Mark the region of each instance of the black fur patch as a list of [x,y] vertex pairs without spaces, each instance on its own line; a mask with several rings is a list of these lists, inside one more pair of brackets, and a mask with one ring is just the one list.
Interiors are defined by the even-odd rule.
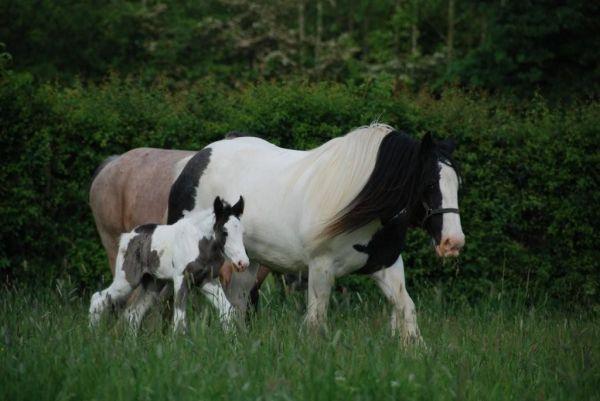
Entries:
[[139,226],[134,229],[134,232],[139,234],[141,233],[149,235],[153,234],[157,226],[158,225],[154,223],[150,223],[148,224],[144,224]]
[[223,250],[224,242],[219,241],[216,236],[210,239],[205,237],[198,242],[199,254],[197,258],[186,266],[185,272],[188,273],[196,284],[200,285],[207,280],[213,279],[219,275],[219,270],[225,261]]
[[353,246],[356,251],[366,253],[368,257],[366,264],[361,268],[353,273],[355,274],[372,274],[383,268],[391,266],[398,258],[402,250],[404,249],[406,234],[408,226],[408,218],[406,212],[392,219],[379,230],[375,233],[367,245],[356,244]]
[[[129,242],[126,249],[122,269],[124,270],[126,279],[132,287],[138,286],[145,274],[154,274],[160,265],[160,257],[157,251],[151,249],[152,235],[157,225],[152,225],[140,226],[135,230],[140,233],[133,237]],[[138,228],[141,228],[139,232]]]
[[204,237],[200,239],[198,244],[199,254],[195,260],[187,264],[185,271],[193,280],[196,284],[201,285],[204,281],[212,279],[218,276],[221,267],[225,261],[224,248],[227,237],[227,231],[224,226],[231,217],[239,218],[243,212],[244,203],[242,196],[233,207],[226,202],[217,197],[214,202],[215,223],[213,227],[214,231],[214,235],[210,238]]
[[212,151],[210,148],[205,148],[197,153],[190,159],[177,179],[172,186],[169,195],[167,224],[172,224],[182,218],[184,210],[191,211],[194,207],[197,187],[200,179],[204,171],[209,164]]

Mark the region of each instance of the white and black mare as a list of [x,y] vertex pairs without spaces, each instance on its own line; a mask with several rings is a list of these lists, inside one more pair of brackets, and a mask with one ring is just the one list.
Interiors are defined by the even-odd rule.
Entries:
[[428,133],[419,141],[386,125],[374,124],[354,130],[309,151],[285,149],[255,137],[242,137],[215,142],[177,164],[177,177],[169,195],[168,222],[174,223],[190,212],[207,208],[218,194],[231,201],[242,192],[246,200],[244,243],[250,259],[279,272],[308,272],[308,293],[307,322],[314,325],[325,321],[331,289],[336,278],[353,273],[370,274],[393,306],[391,320],[392,330],[401,332],[405,340],[420,340],[414,304],[406,289],[404,266],[401,255],[406,229],[420,225],[430,234],[437,254],[442,257],[457,256],[465,243],[458,208],[459,175],[452,157],[454,145],[451,141],[435,141]]

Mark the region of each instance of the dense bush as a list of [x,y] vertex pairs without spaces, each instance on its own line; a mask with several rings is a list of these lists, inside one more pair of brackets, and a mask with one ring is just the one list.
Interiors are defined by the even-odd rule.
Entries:
[[448,91],[438,100],[425,93],[415,95],[392,92],[390,82],[378,81],[355,87],[332,84],[259,84],[236,92],[206,80],[184,91],[172,92],[159,84],[151,88],[114,77],[99,85],[77,85],[68,88],[35,84],[29,75],[9,73],[0,78],[0,147],[2,166],[0,170],[0,268],[5,279],[49,280],[66,275],[81,286],[97,285],[97,279],[110,275],[87,203],[87,193],[91,174],[104,157],[141,146],[198,149],[232,129],[255,133],[286,147],[309,148],[377,119],[417,135],[429,129],[439,137],[452,137],[458,141],[457,159],[461,162],[464,183],[461,195],[462,221],[468,244],[461,259],[443,263],[436,259],[425,235],[416,230],[411,236],[406,253],[410,284],[437,285],[448,290],[452,296],[473,297],[492,292],[517,292],[528,297],[543,295],[570,304],[596,305],[600,287],[597,240],[600,197],[598,186],[600,103],[578,104],[565,108],[549,108],[541,98],[518,107],[482,95]]
[[301,2],[286,0],[208,0],[202,1],[178,0],[112,1],[70,0],[54,1],[27,0],[0,0],[0,38],[13,58],[11,65],[18,71],[28,71],[41,80],[71,82],[76,77],[99,81],[112,71],[133,75],[147,81],[166,75],[173,85],[183,86],[208,75],[235,86],[258,78],[284,80],[291,76],[302,76],[310,79],[361,82],[370,77],[388,74],[404,85],[416,88],[427,86],[439,87],[450,83],[529,96],[534,87],[553,97],[598,96],[600,78],[597,63],[599,55],[599,3],[583,0],[557,1],[430,1],[354,0]]

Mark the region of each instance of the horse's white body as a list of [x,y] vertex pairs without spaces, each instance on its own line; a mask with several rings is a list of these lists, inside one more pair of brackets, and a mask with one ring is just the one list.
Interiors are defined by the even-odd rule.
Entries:
[[[324,239],[319,235],[327,223],[358,194],[368,179],[375,164],[378,147],[391,128],[381,124],[357,130],[311,151],[298,151],[281,148],[261,139],[250,137],[219,141],[207,146],[211,149],[210,162],[198,182],[194,210],[206,208],[217,194],[229,201],[242,193],[246,200],[246,207],[243,219],[245,230],[244,241],[249,257],[281,272],[309,271],[308,309],[307,316],[309,323],[317,323],[325,319],[331,287],[335,279],[361,268],[367,260],[367,255],[354,250],[351,245],[368,242],[375,231],[381,226],[379,222],[372,222],[355,231]],[[413,303],[406,291],[402,258],[400,256],[395,264],[372,275],[386,296],[395,307],[391,325],[395,331],[403,321],[403,332],[407,338],[419,338]],[[457,196],[444,197],[445,207],[457,207]],[[450,222],[445,229],[460,230],[460,220]],[[456,175],[451,168],[455,183],[446,184],[456,193],[458,186]]]
[[330,216],[324,216],[307,198],[306,183],[317,170],[317,166],[308,165],[300,177],[297,173],[308,153],[283,149],[261,139],[248,137],[216,142],[209,146],[212,150],[211,161],[201,178],[196,196],[196,208],[202,208],[211,201],[212,194],[219,193],[226,199],[234,198],[236,193],[244,194],[247,207],[243,220],[246,228],[244,240],[250,258],[258,261],[277,271],[286,272],[305,271],[314,259],[325,254],[332,259],[334,276],[341,276],[357,269],[365,263],[366,255],[352,250],[350,244],[366,241],[378,226],[374,225],[357,231],[350,235],[352,239],[345,235],[328,242],[325,250],[314,246],[314,234]]

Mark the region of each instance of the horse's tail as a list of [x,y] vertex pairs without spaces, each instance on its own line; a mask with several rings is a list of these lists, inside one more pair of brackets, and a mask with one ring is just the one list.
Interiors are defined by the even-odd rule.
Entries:
[[105,167],[111,162],[119,158],[121,156],[119,155],[111,155],[101,162],[95,170],[91,178],[90,183],[90,190],[94,181],[99,174],[103,169]]

